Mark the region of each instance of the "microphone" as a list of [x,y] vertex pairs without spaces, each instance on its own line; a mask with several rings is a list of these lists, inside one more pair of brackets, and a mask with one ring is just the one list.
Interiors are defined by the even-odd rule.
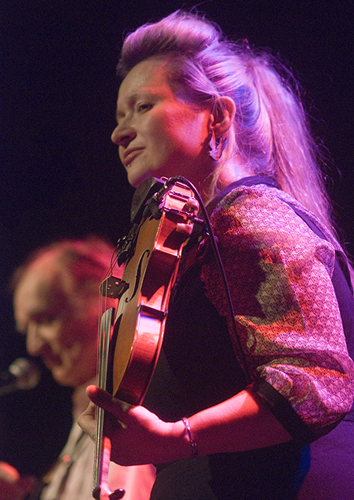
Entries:
[[18,358],[10,365],[7,372],[0,373],[0,396],[20,390],[28,390],[34,388],[38,383],[41,376],[39,367],[34,361],[24,358]]

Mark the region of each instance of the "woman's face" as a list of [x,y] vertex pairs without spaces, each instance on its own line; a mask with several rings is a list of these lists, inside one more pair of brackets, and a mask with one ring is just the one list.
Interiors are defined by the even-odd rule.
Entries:
[[136,187],[144,180],[150,177],[170,177],[176,175],[184,176],[200,188],[207,175],[212,171],[213,163],[208,154],[209,131],[212,118],[210,111],[197,108],[176,95],[172,90],[167,77],[166,62],[160,59],[149,59],[139,63],[131,70],[123,81],[119,90],[117,105],[117,125],[112,135],[112,141],[119,146],[119,157],[127,172],[129,184]]

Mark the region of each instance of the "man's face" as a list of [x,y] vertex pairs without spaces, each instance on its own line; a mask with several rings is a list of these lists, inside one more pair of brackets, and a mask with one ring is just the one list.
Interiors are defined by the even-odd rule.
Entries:
[[68,295],[68,291],[71,287],[69,283],[62,284],[65,277],[59,275],[58,270],[51,256],[45,255],[29,267],[16,288],[14,296],[14,311],[17,330],[26,335],[27,351],[33,356],[40,356],[53,375],[57,382],[65,386],[77,387],[91,379],[95,375],[96,369],[97,329],[97,311],[91,311],[88,302],[76,300]]

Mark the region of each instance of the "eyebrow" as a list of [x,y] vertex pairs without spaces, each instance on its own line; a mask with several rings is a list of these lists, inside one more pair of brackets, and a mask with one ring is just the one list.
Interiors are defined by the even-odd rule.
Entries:
[[[146,89],[143,90],[140,90],[129,96],[127,100],[128,106],[131,106],[133,102],[134,104],[138,98],[145,95],[151,97],[158,99],[159,95],[152,90]],[[118,119],[124,117],[125,113],[116,109],[116,119],[118,122]]]
[[[127,100],[128,104],[128,106],[131,106],[132,103],[136,101],[138,95],[139,94],[135,93],[129,96]],[[117,107],[116,111],[116,115],[115,116],[118,123],[119,118],[120,118],[124,117],[125,113],[123,111],[119,111]]]

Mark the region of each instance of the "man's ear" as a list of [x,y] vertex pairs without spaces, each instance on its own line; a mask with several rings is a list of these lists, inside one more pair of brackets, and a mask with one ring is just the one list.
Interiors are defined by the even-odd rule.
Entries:
[[223,96],[216,99],[214,103],[209,127],[211,131],[216,139],[221,137],[228,131],[232,124],[236,111],[236,107],[234,102],[229,96]]

